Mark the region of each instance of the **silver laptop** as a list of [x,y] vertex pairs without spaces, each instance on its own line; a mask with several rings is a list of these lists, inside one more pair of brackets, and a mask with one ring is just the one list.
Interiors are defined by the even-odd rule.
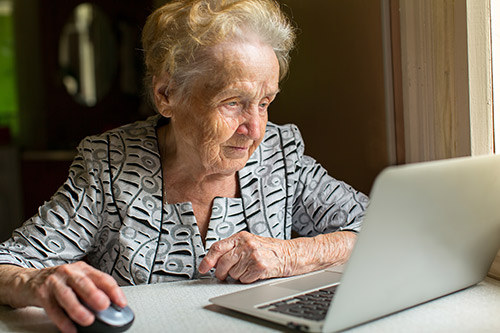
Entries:
[[[350,259],[342,273],[335,269],[325,270],[287,279],[282,279],[234,293],[210,299],[215,304],[291,327],[307,331],[336,331],[346,329],[454,292],[478,283],[484,279],[500,246],[500,155],[469,157],[422,163],[387,168],[376,178],[371,194],[371,200],[362,229]],[[307,311],[295,304],[311,298],[303,295],[307,290],[330,299],[331,304]]]

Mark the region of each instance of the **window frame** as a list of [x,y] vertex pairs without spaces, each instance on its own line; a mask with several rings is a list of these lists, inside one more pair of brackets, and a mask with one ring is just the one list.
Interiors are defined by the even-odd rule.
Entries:
[[[464,156],[471,156],[494,153],[494,108],[492,52],[496,50],[492,48],[491,0],[394,0],[399,8],[401,59],[401,86],[403,103],[405,163],[410,163]],[[500,280],[500,250],[489,272],[490,276]],[[500,64],[496,64],[496,73]]]

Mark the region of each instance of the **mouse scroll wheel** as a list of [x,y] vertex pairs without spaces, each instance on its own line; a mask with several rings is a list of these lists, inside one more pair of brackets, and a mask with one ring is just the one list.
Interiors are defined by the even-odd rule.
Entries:
[[119,306],[113,303],[110,305],[116,310],[120,312],[124,309]]

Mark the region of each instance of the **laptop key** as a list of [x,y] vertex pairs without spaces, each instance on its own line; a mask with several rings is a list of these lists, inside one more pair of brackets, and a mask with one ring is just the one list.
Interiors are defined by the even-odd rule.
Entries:
[[317,290],[276,302],[258,307],[258,308],[270,311],[294,316],[307,319],[319,321],[325,318],[337,286],[333,286]]

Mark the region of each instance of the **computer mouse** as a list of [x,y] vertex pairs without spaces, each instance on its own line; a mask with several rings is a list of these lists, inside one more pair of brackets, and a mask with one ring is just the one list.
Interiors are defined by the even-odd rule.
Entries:
[[129,306],[122,308],[113,303],[106,309],[102,311],[96,311],[94,310],[84,302],[81,303],[88,308],[95,316],[94,322],[89,326],[82,326],[75,323],[79,332],[97,332],[108,333],[123,332],[130,328],[135,318],[135,315]]

